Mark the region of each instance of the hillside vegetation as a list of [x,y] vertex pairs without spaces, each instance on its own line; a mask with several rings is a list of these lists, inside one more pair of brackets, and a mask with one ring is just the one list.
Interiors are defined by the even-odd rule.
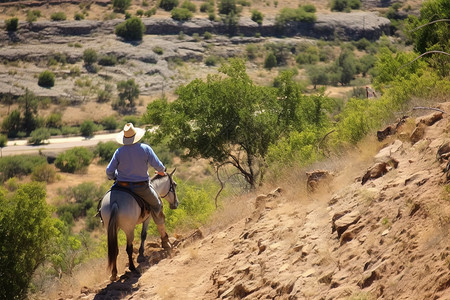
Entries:
[[[378,42],[330,43],[319,41],[300,43],[270,43],[260,48],[246,47],[247,61],[242,58],[226,59],[216,71],[179,85],[169,97],[164,93],[136,111],[139,89],[133,78],[117,82],[116,115],[95,122],[85,119],[73,128],[64,123],[60,105],[73,106],[67,99],[43,99],[28,91],[18,99],[5,95],[2,129],[7,138],[26,137],[38,145],[52,134],[82,133],[86,138],[102,128],[117,129],[126,121],[158,127],[145,137],[168,167],[179,166],[182,170],[177,178],[180,207],[176,210],[165,209],[169,229],[180,246],[173,253],[175,258],[161,262],[161,271],[152,265],[168,255],[147,245],[147,266],[143,264],[141,278],[127,272],[119,282],[92,288],[95,283],[87,283],[82,297],[143,297],[178,298],[191,286],[174,287],[161,281],[177,282],[170,275],[188,270],[199,285],[189,291],[189,299],[278,297],[332,299],[349,297],[372,298],[407,298],[421,291],[420,299],[446,297],[449,284],[444,278],[448,268],[445,234],[438,233],[435,241],[425,234],[448,228],[446,180],[438,176],[446,166],[435,161],[437,148],[446,142],[447,119],[421,122],[410,118],[398,127],[397,140],[389,149],[383,178],[371,181],[361,189],[362,169],[345,168],[360,159],[344,155],[350,150],[361,151],[364,147],[383,148],[381,144],[369,143],[367,137],[383,126],[410,112],[415,106],[430,106],[449,100],[449,59],[445,53],[426,53],[431,50],[449,53],[448,23],[431,21],[450,18],[447,0],[425,1],[419,16],[407,19],[408,41],[414,49],[396,47],[386,36]],[[103,142],[93,149],[79,147],[47,157],[10,156],[0,158],[1,191],[0,232],[3,241],[0,254],[0,297],[10,299],[28,297],[69,297],[69,289],[57,296],[52,292],[66,288],[79,270],[105,256],[105,237],[95,216],[96,201],[110,185],[104,177],[104,165],[118,145]],[[306,193],[303,172],[315,164],[329,167],[329,171],[338,173],[323,194],[311,194],[306,210],[301,205]],[[332,82],[341,86],[351,85],[354,80],[364,80],[373,86],[377,96],[369,98],[362,86],[353,86],[351,95],[340,99],[328,96],[326,86]],[[261,185],[267,191],[268,182],[282,184],[281,189],[255,199],[253,214],[248,214],[248,192],[256,195]],[[94,52],[83,49],[84,68],[93,75],[99,61]],[[227,218],[222,226],[204,228],[214,211],[237,216]],[[75,79],[82,95],[89,96],[95,86],[87,76]],[[203,241],[181,237],[192,229],[204,227]],[[154,279],[150,273],[160,275],[160,287],[139,288]],[[110,99],[107,86],[96,91],[98,99]],[[217,201],[215,176],[225,187]],[[63,57],[54,56],[55,65],[64,66]],[[240,193],[241,206],[232,201],[232,196]],[[307,70],[312,84],[300,80]],[[113,57],[102,57],[105,65],[115,62]],[[324,81],[313,82],[313,74],[322,75]],[[264,71],[254,72],[254,64],[266,67]],[[397,285],[401,278],[408,280],[402,287]],[[424,281],[418,273],[430,276]],[[57,278],[61,287],[51,284]],[[423,264],[431,266],[424,273]],[[189,266],[198,261],[199,268]],[[306,64],[308,68],[291,67]],[[440,110],[449,111],[443,103]],[[155,54],[165,50],[154,48]],[[367,62],[372,55],[377,60]],[[363,166],[369,165],[363,156]],[[176,268],[169,270],[172,261]]]

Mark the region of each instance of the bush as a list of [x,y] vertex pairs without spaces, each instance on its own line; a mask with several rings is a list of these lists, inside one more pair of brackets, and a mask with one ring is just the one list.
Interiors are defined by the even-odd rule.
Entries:
[[188,10],[193,13],[196,12],[196,8],[195,4],[189,1],[190,0],[186,0],[182,3],[181,8],[189,9]]
[[156,14],[156,7],[153,8],[148,10],[144,12],[144,15],[147,17],[151,17],[151,16]]
[[31,176],[32,180],[41,182],[52,183],[56,181],[57,177],[56,171],[54,167],[52,165],[46,164],[41,164],[43,165],[36,166],[33,170]]
[[157,46],[153,47],[152,51],[157,54],[160,55],[162,55],[164,51],[160,46]]
[[78,12],[74,14],[74,20],[84,20],[85,17],[83,13]]
[[26,18],[27,22],[31,22],[29,23],[36,21],[40,16],[41,18],[41,12],[38,10],[28,10],[27,12],[27,16]]
[[18,18],[16,17],[12,17],[14,18],[7,19],[5,20],[6,30],[9,31],[17,31],[18,27]]
[[73,173],[77,171],[80,171],[88,167],[93,158],[93,153],[89,149],[82,147],[76,147],[66,151],[58,155],[55,161],[55,166],[64,172]]
[[104,66],[115,66],[117,63],[117,58],[115,55],[111,54],[107,55],[105,55],[100,57],[98,61],[98,64]]
[[67,19],[66,14],[63,12],[54,12],[56,13],[52,13],[50,17],[52,21],[63,21]]
[[6,135],[0,134],[0,148],[2,148],[6,146],[7,144],[7,142],[8,140]]
[[178,6],[179,2],[178,0],[161,0],[159,6],[161,8],[165,10],[166,11],[170,11],[174,9],[174,8]]
[[110,161],[114,153],[118,147],[117,143],[113,141],[109,141],[104,143],[103,142],[99,142],[96,147],[94,151],[95,155],[100,157],[101,159],[100,161],[104,163]]
[[44,141],[49,139],[50,137],[50,133],[48,129],[43,127],[41,127],[31,132],[30,136],[28,140],[28,143],[34,145],[39,145],[43,143]]
[[207,57],[205,61],[205,65],[210,66],[214,66],[218,63],[219,59],[220,58],[214,55],[210,55],[212,56]]
[[88,138],[93,136],[96,128],[96,126],[93,121],[89,120],[85,120],[80,126],[80,132],[82,136]]
[[49,88],[54,86],[55,78],[55,77],[54,73],[48,70],[41,72],[38,79],[38,85],[40,86]]
[[136,17],[131,17],[133,18],[128,19],[124,22],[116,26],[115,30],[115,34],[123,38],[128,41],[141,40],[142,40],[144,32],[145,32],[145,27],[140,18]]
[[290,8],[285,8],[281,9],[280,13],[276,16],[275,21],[276,25],[280,27],[284,27],[287,23],[292,22],[311,22],[311,23],[316,21],[316,16],[314,12],[311,12],[305,11],[304,7],[300,7],[296,9]]
[[219,7],[218,7],[220,15],[221,14],[227,15],[231,13],[232,13],[236,14],[237,12],[236,1],[234,0],[220,0],[219,3]]
[[102,119],[101,123],[103,126],[105,130],[115,130],[118,126],[118,122],[116,117],[114,116],[109,116]]
[[212,38],[212,34],[209,32],[207,31],[203,34],[203,38],[206,40],[208,40]]
[[142,17],[144,14],[144,10],[140,9],[139,8],[136,12],[136,15],[140,17]]
[[112,94],[113,86],[109,84],[105,84],[105,86],[104,90],[99,90],[97,94],[97,101],[101,103],[107,102],[111,100],[112,96]]
[[331,3],[331,10],[334,11],[349,11],[352,9],[359,9],[361,6],[361,1],[359,0],[333,0]]
[[264,63],[264,68],[269,69],[269,70],[277,66],[277,61],[275,56],[271,51],[266,57]]
[[131,4],[131,0],[113,0],[112,3],[114,11],[115,12],[123,13],[129,8]]
[[174,8],[171,12],[171,17],[175,20],[181,21],[185,21],[190,20],[193,16],[192,12],[185,8]]
[[260,25],[262,24],[263,20],[263,16],[262,12],[261,12],[257,10],[252,10],[251,14],[251,18],[252,20]]
[[210,5],[209,3],[205,2],[201,4],[200,7],[200,12],[207,12],[209,11],[211,6]]
[[14,155],[16,156],[11,156],[3,157],[0,161],[0,181],[3,182],[10,178],[24,176],[30,174],[35,167],[42,164],[46,163],[46,159],[44,157],[40,156]]
[[97,61],[97,53],[94,49],[90,48],[86,49],[85,49],[83,53],[83,60],[86,65],[91,65]]
[[51,216],[51,212],[45,201],[46,194],[44,185],[37,183],[29,183],[21,185],[13,195],[8,196],[1,190],[0,195],[0,239],[2,242],[0,249],[0,269],[2,274],[0,277],[0,299],[25,299],[34,272],[40,264],[42,264],[48,254],[48,247],[50,239],[57,235],[58,231],[54,227],[54,221]]
[[47,117],[45,120],[45,126],[49,128],[61,128],[62,124],[62,114],[58,112],[59,113],[53,113],[48,116]]

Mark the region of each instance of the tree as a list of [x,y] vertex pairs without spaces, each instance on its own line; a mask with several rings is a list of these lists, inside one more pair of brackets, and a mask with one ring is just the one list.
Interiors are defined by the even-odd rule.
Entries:
[[93,157],[93,153],[89,149],[82,147],[76,147],[62,153],[58,155],[55,161],[55,166],[64,172],[73,173],[77,171],[83,170],[84,168],[88,167]]
[[13,110],[8,116],[3,119],[2,124],[2,130],[7,133],[8,138],[9,137],[16,137],[21,128],[21,120],[20,111],[18,110]]
[[20,185],[17,191],[11,196],[7,196],[4,191],[0,191],[0,239],[2,242],[0,245],[0,287],[0,299],[21,299],[25,298],[30,281],[35,270],[45,259],[47,252],[47,246],[52,237],[58,234],[53,225],[55,223],[51,217],[51,212],[45,201],[46,194],[44,185],[36,182]]
[[337,61],[336,60],[336,65],[340,71],[340,83],[343,85],[348,85],[353,78],[356,73],[356,69],[357,61],[355,57],[355,56],[351,50],[345,49],[347,50],[342,51]]
[[2,157],[2,148],[6,146],[7,144],[7,142],[8,140],[6,135],[0,134],[0,157]]
[[131,0],[113,0],[112,4],[115,12],[123,13],[129,8],[131,4]]
[[127,100],[129,101],[129,106],[133,107],[134,105],[134,100],[138,98],[140,93],[139,86],[135,83],[134,79],[130,79],[125,81],[121,81],[117,83],[117,89],[119,94],[119,98],[122,104],[124,104],[126,99]]
[[88,138],[93,136],[96,127],[93,121],[89,120],[85,120],[80,126],[80,132],[82,136]]
[[262,12],[261,12],[257,10],[252,10],[251,19],[258,24],[261,25],[263,21],[263,16]]
[[227,77],[223,78],[219,75],[209,75],[205,81],[197,79],[177,90],[179,97],[175,102],[168,103],[166,99],[161,99],[148,104],[147,113],[143,117],[143,121],[159,126],[152,138],[156,143],[166,139],[171,150],[186,149],[185,157],[195,158],[199,157],[210,159],[218,169],[225,165],[230,165],[238,170],[250,187],[254,188],[262,178],[264,159],[270,142],[275,142],[278,132],[278,105],[273,88],[255,86],[245,71],[245,66],[243,60],[231,60],[229,64],[225,64],[218,70]]
[[190,20],[193,16],[192,12],[186,8],[175,8],[171,11],[171,15],[172,19],[180,21],[185,21]]
[[237,14],[236,0],[220,0],[219,5],[219,13],[222,14],[227,15],[231,13]]
[[17,31],[18,27],[18,18],[16,17],[12,17],[14,18],[7,19],[5,20],[6,30],[9,31]]
[[178,6],[179,2],[178,0],[161,0],[159,6],[161,8],[165,10],[166,11],[171,11],[173,9]]
[[277,66],[277,61],[275,56],[273,52],[270,52],[266,57],[266,58],[264,62],[264,68],[269,69],[269,70]]
[[44,87],[49,88],[54,86],[55,80],[55,74],[52,72],[48,70],[41,72],[38,79],[38,85]]
[[326,67],[322,66],[318,66],[312,65],[307,70],[308,75],[310,80],[316,90],[317,85],[326,85],[328,82],[328,75]]
[[137,41],[142,40],[144,32],[145,32],[145,27],[140,18],[136,17],[132,17],[123,22],[116,26],[115,30],[115,34],[123,38],[128,41]]
[[97,53],[94,49],[90,48],[86,49],[85,49],[83,53],[83,60],[86,65],[90,65],[94,64],[97,60]]
[[41,127],[31,132],[30,137],[28,140],[28,142],[29,144],[38,145],[42,144],[42,142],[49,139],[50,137],[50,133],[48,129],[46,128]]
[[24,95],[19,98],[19,102],[21,107],[24,111],[24,115],[21,121],[21,130],[22,130],[29,134],[36,129],[37,125],[37,117],[36,119],[38,104],[38,100],[34,94],[27,89]]

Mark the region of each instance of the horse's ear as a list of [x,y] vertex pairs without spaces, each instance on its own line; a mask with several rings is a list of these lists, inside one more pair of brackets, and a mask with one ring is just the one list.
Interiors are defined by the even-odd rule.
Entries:
[[170,174],[171,177],[175,172],[176,170],[176,166],[175,168]]

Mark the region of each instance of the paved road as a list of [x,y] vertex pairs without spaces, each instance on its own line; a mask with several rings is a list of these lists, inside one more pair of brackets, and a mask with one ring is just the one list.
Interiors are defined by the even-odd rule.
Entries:
[[7,146],[2,149],[2,155],[4,156],[22,154],[37,154],[41,151],[58,152],[64,151],[71,148],[79,146],[83,146],[88,147],[97,145],[101,141],[103,142],[115,140],[117,133],[110,133],[106,134],[95,135],[94,137],[87,139],[83,137],[72,137],[52,138],[48,140],[48,143],[41,145],[35,146],[27,145],[27,140],[18,140],[8,141]]

